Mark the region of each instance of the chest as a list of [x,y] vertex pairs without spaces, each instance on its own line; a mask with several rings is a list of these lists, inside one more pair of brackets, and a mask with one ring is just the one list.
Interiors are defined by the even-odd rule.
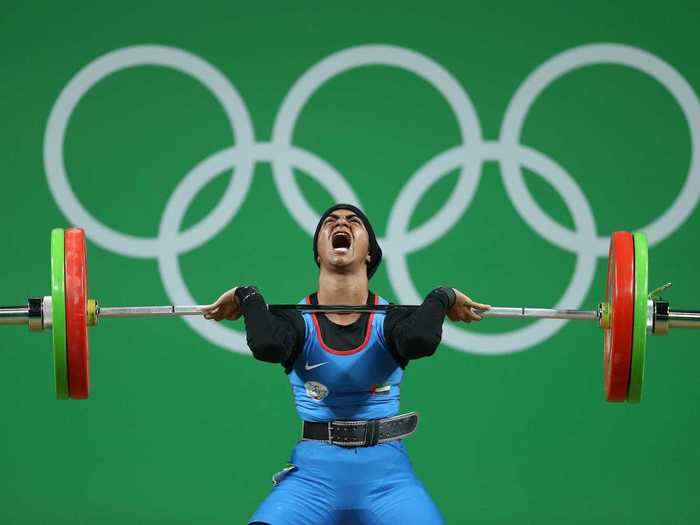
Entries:
[[336,350],[328,345],[319,334],[312,323],[307,335],[303,353],[297,361],[295,365],[296,372],[304,382],[311,381],[327,385],[337,391],[367,391],[378,385],[385,384],[397,370],[398,364],[386,347],[382,337],[380,327],[376,325],[382,319],[374,319],[366,334],[365,339],[354,349],[342,351]]

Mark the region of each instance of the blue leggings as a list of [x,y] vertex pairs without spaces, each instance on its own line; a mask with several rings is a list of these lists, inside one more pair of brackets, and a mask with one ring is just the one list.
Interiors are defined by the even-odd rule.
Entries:
[[292,451],[291,462],[296,467],[285,475],[256,511],[249,523],[259,522],[274,525],[341,525],[345,524],[380,525],[396,524],[409,525],[440,525],[444,523],[439,512],[421,482],[416,478],[406,451],[400,440],[363,448],[348,448],[315,441],[300,441]]

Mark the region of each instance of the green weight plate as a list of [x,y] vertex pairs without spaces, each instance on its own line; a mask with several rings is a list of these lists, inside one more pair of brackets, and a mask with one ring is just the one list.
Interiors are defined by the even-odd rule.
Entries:
[[69,398],[66,342],[65,279],[64,258],[65,245],[63,229],[53,229],[51,235],[51,283],[52,305],[52,335],[56,391],[57,399],[63,400]]
[[638,403],[641,399],[644,372],[647,337],[648,293],[648,242],[644,233],[634,233],[635,271],[635,294],[632,357],[628,397],[628,401]]

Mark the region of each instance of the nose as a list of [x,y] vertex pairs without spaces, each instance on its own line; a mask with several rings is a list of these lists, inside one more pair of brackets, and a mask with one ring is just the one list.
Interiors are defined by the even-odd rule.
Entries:
[[336,227],[333,229],[337,229],[339,227],[348,227],[349,229],[349,223],[345,217],[339,217],[334,226]]

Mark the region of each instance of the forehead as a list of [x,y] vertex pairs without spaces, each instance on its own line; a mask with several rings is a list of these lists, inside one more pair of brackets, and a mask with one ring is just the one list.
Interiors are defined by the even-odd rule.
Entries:
[[330,218],[339,218],[341,217],[346,218],[353,217],[357,217],[356,213],[350,210],[340,209],[336,210],[335,210],[327,217]]
[[361,229],[361,230],[366,231],[365,225],[358,215],[354,211],[344,209],[340,208],[342,209],[335,210],[325,219],[323,223],[323,227],[326,228],[333,224],[342,217],[343,218]]

